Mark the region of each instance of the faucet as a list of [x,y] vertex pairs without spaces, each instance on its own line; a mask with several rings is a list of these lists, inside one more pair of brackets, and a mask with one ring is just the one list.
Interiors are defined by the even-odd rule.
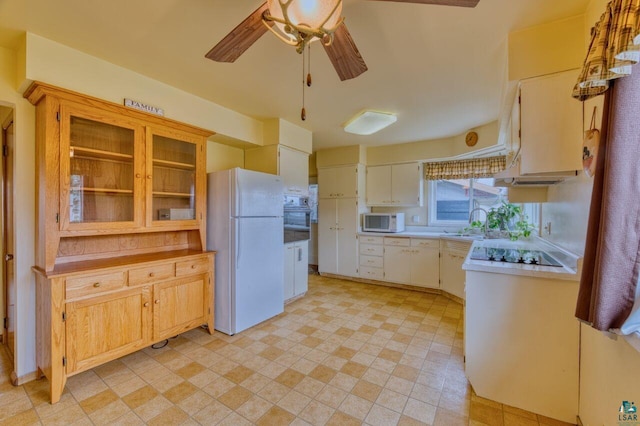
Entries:
[[473,213],[476,211],[481,211],[485,213],[484,233],[486,236],[488,229],[488,222],[487,218],[488,214],[487,210],[483,209],[483,208],[478,207],[471,210],[469,216],[469,224],[471,224],[473,217]]

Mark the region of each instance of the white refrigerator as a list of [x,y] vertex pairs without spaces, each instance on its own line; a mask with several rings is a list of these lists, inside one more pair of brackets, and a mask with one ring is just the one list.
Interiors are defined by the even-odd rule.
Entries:
[[207,239],[207,250],[216,250],[215,263],[215,329],[230,335],[235,334],[284,312],[284,300],[283,184],[279,176],[236,168],[208,174]]

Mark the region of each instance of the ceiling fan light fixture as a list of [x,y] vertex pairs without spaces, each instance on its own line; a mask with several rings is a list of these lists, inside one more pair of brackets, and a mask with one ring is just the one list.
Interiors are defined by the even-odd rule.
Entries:
[[267,0],[268,14],[267,19],[272,20],[276,28],[271,28],[285,42],[296,44],[300,42],[298,34],[302,34],[307,43],[321,39],[324,35],[331,34],[341,22],[342,12],[342,0]]
[[344,130],[349,133],[360,135],[370,135],[379,131],[389,126],[397,121],[397,116],[394,114],[368,110],[359,114],[347,122],[344,126]]

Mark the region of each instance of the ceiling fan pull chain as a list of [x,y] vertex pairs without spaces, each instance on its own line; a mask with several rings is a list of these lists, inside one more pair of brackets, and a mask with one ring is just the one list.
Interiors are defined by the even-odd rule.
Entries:
[[305,76],[305,56],[303,51],[302,58],[302,105],[301,116],[301,120],[304,121],[306,120],[305,97],[305,80],[304,82]]
[[308,87],[311,87],[312,83],[312,79],[310,70],[311,68],[311,46],[309,43],[308,48],[308,71],[306,83]]

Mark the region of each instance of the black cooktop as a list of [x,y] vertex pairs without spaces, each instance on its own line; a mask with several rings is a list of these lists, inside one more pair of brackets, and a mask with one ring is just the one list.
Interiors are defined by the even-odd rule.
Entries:
[[547,266],[555,266],[559,267],[564,266],[549,255],[541,250],[519,249],[500,248],[480,247],[475,247],[472,252],[470,258],[474,260],[494,261],[512,263]]

